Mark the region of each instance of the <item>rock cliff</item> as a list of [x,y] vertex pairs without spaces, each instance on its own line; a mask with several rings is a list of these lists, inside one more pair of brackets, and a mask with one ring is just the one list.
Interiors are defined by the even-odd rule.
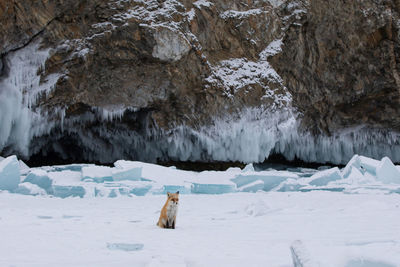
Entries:
[[400,79],[399,74],[399,1],[373,1],[271,0],[267,1],[219,0],[215,1],[165,0],[100,0],[84,1],[56,0],[44,1],[0,0],[0,28],[4,33],[0,38],[1,63],[0,68],[0,150],[3,154],[16,153],[26,158],[59,160],[111,162],[117,159],[200,161],[227,161],[260,162],[273,153],[280,154],[290,160],[296,158],[313,162],[346,163],[354,152],[374,157],[390,156],[394,161],[400,161],[399,114]]

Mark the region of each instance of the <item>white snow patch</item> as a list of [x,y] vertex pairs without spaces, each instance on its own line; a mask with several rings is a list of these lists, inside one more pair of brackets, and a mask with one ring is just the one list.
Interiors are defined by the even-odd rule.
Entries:
[[260,9],[252,9],[250,10],[244,11],[230,10],[226,11],[221,14],[220,15],[221,18],[225,20],[228,19],[235,19],[242,20],[247,18],[251,16],[256,16],[264,13],[264,11]]
[[273,56],[283,51],[282,50],[281,46],[283,45],[282,39],[278,39],[273,41],[267,46],[267,48],[262,51],[259,55],[260,59],[263,60],[267,60],[269,56],[270,57]]
[[210,6],[215,5],[211,2],[206,0],[200,0],[196,1],[192,4],[199,9],[204,6],[205,7],[212,7]]

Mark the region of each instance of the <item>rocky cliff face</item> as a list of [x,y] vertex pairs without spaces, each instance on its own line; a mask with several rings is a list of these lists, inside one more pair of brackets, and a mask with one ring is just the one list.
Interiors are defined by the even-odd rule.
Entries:
[[354,152],[379,157],[386,155],[400,162],[399,123],[399,77],[397,64],[399,37],[399,1],[360,1],[333,3],[317,0],[223,1],[156,0],[28,1],[0,0],[0,29],[8,34],[0,36],[1,66],[0,97],[0,149],[4,154],[16,152],[26,157],[108,162],[123,158],[151,161],[162,160],[240,161],[247,162],[262,161],[272,153],[282,154],[289,159],[297,158],[317,162],[346,162]]

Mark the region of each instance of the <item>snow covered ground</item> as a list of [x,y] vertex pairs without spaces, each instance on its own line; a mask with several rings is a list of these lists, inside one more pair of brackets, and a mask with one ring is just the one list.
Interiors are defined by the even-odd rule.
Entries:
[[[280,266],[309,267],[314,266],[331,267],[400,267],[400,166],[394,165],[388,157],[379,160],[355,155],[343,169],[337,167],[325,169],[290,168],[285,171],[272,170],[256,171],[251,163],[243,169],[231,168],[224,172],[216,171],[192,172],[147,163],[119,160],[112,167],[83,164],[30,168],[13,156],[0,159],[0,266],[196,266]],[[156,226],[160,211],[166,199],[166,193],[180,190],[180,207],[178,213],[176,229],[161,229]]]
[[45,196],[28,196],[0,192],[0,266],[194,266],[293,266],[292,250],[302,264],[297,266],[355,267],[366,266],[400,266],[400,194],[346,194],[335,192],[318,191],[314,192],[274,192],[240,193],[217,195],[181,195],[176,229],[161,229],[156,226],[160,210],[166,199],[165,195],[148,195],[141,197],[95,198],[57,198]]

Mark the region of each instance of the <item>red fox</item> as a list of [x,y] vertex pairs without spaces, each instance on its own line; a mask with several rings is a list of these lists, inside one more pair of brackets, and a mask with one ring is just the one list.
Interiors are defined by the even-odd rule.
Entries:
[[167,192],[167,196],[168,198],[166,202],[161,211],[161,213],[157,225],[162,228],[170,228],[175,229],[176,221],[176,217],[178,208],[179,196],[179,191],[175,192],[177,193],[173,193]]

